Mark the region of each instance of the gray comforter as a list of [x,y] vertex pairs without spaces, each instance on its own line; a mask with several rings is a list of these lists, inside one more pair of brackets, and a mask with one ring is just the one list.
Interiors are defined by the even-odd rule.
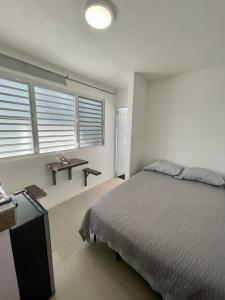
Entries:
[[83,239],[90,241],[90,233],[95,233],[99,239],[106,243],[120,254],[122,258],[144,277],[152,287],[166,299],[225,300],[225,189],[194,182],[177,180],[169,176],[144,170],[107,194],[94,206],[87,211],[80,229],[80,233]]

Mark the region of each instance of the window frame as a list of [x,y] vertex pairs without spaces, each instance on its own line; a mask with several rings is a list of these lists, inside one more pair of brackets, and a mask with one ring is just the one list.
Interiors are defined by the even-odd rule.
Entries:
[[101,102],[102,106],[102,113],[101,117],[102,117],[101,121],[102,121],[101,123],[102,127],[101,125],[102,140],[100,144],[84,146],[80,146],[80,128],[79,129],[79,148],[83,148],[99,146],[104,146],[105,144],[105,102],[95,98],[86,97],[84,96],[78,95],[77,98],[77,102],[78,110],[77,108],[78,120],[78,126],[80,127],[79,110],[79,98],[80,98],[92,101]]
[[[0,78],[13,81],[20,83],[27,84],[29,92],[29,98],[31,117],[32,128],[33,142],[34,152],[30,154],[18,155],[8,157],[4,157],[0,158],[0,162],[3,161],[15,160],[20,159],[31,158],[55,155],[61,152],[68,153],[66,152],[78,151],[82,149],[103,146],[105,146],[105,99],[98,97],[89,95],[82,92],[78,92],[69,88],[56,85],[48,83],[41,79],[39,81],[35,79],[26,78],[26,75],[22,76],[22,75],[13,74],[0,70]],[[36,106],[35,87],[47,89],[58,92],[69,94],[74,96],[75,118],[76,125],[75,123],[77,138],[77,147],[75,148],[64,150],[56,150],[51,152],[41,153],[39,149],[38,132],[38,127]],[[80,147],[80,140],[79,117],[79,97],[102,102],[102,136],[103,136],[101,144]]]
[[[32,147],[34,151],[33,129],[32,120],[32,115],[30,101],[30,90],[29,83],[25,81],[18,80],[17,78],[13,78],[8,76],[1,76],[1,73],[0,76],[1,79],[13,82],[20,84],[28,85],[27,86],[28,89],[27,92],[29,98],[27,99],[29,104],[29,108],[30,116],[28,119],[29,120],[30,120],[31,131],[32,133],[32,137],[29,137],[33,140],[33,144]],[[11,155],[2,157],[0,157],[0,161],[9,160],[12,158],[12,159],[16,157],[22,157],[29,156],[34,154],[34,152],[30,153],[22,154],[15,155]],[[22,117],[22,118],[18,120],[22,120],[26,121],[27,119]],[[9,95],[13,96],[15,95],[10,94]],[[12,125],[14,123],[8,123]],[[11,88],[10,85],[9,88]],[[14,96],[16,97],[16,95]],[[16,150],[15,152],[17,152]],[[4,103],[4,100],[3,101]],[[4,118],[3,119],[4,121]]]
[[[59,153],[67,151],[73,151],[79,148],[79,145],[77,135],[77,128],[78,116],[76,106],[76,95],[70,92],[65,92],[61,90],[42,86],[40,85],[33,85],[34,95],[34,101],[32,102],[36,103],[34,104],[36,113],[35,114],[36,118],[36,122],[37,130],[36,128],[37,135],[37,139],[38,149],[39,147],[37,154],[41,154],[39,155],[50,153],[48,154],[55,153]],[[46,152],[40,152],[39,138],[38,123],[37,110],[36,105],[37,104],[36,101],[37,100],[35,96],[35,88],[45,89],[45,90],[62,93],[66,94],[73,97],[73,101],[74,101],[73,105],[74,113],[74,127],[76,134],[76,139],[77,147],[71,148],[72,149],[58,150]]]

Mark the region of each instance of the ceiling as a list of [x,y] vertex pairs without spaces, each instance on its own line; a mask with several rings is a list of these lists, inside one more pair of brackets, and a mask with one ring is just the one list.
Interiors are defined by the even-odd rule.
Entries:
[[142,72],[150,80],[172,74],[183,73],[225,63],[225,0],[112,0],[117,10],[116,20],[112,27],[104,31],[95,31],[85,24],[81,12],[86,0],[8,0],[0,2],[0,45],[11,48],[22,53],[36,58],[69,71],[77,73],[116,88],[126,86],[129,72]]

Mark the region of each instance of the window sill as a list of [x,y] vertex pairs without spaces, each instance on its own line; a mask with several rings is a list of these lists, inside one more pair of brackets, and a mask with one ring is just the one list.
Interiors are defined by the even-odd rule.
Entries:
[[88,146],[84,147],[80,147],[72,149],[62,151],[58,151],[46,153],[36,153],[24,155],[7,157],[3,158],[0,158],[0,164],[3,163],[15,161],[22,160],[31,159],[46,158],[44,157],[56,156],[61,153],[65,154],[66,157],[66,153],[70,154],[69,153],[81,151],[87,149],[99,147],[103,147],[106,145],[104,144],[100,144],[102,145]]

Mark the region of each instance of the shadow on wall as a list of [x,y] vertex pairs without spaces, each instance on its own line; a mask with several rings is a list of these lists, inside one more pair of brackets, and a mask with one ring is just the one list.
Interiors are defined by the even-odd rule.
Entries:
[[153,81],[161,79],[174,75],[175,75],[177,74],[167,73],[163,73],[147,72],[138,72],[137,74],[141,75],[143,78],[150,82]]

